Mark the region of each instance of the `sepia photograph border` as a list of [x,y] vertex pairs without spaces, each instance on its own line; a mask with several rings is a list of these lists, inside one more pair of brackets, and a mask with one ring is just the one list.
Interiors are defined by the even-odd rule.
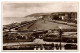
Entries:
[[[79,46],[78,48],[79,44],[79,33],[78,35],[79,31],[78,29],[79,27],[79,3],[80,2],[76,1],[78,4],[77,17],[77,50],[3,50],[3,16],[2,15],[3,15],[3,11],[2,7],[4,3],[48,3],[61,2],[65,2],[63,1],[45,1],[47,2],[43,1],[25,1],[27,2],[21,1],[12,1],[14,2],[10,1],[12,2],[6,1],[5,2],[1,2],[1,30],[2,30],[1,33],[2,33],[1,38],[2,38],[1,41],[2,41],[1,45],[2,47],[1,48],[2,50],[0,51],[5,52],[54,52],[52,51],[57,52],[78,52],[79,50]],[[74,1],[65,1],[68,2],[76,2]]]

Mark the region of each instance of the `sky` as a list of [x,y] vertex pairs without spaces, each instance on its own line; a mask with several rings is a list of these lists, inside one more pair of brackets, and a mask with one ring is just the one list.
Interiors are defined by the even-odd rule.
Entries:
[[3,3],[2,6],[3,14],[2,12],[3,17],[23,17],[30,14],[37,13],[42,13],[55,12],[77,12],[78,10],[78,2],[48,2],[50,3],[46,2],[44,3]]
[[24,20],[23,16],[24,17],[31,14],[36,13],[46,13],[59,12],[78,12],[78,2],[44,2],[40,3],[40,2],[31,3],[27,2],[29,3],[23,2],[15,2],[17,3],[13,2],[10,3],[6,2],[7,3],[3,2],[2,5],[2,11],[3,23],[4,25],[9,24],[15,22],[27,21],[35,19],[36,18],[25,18]]

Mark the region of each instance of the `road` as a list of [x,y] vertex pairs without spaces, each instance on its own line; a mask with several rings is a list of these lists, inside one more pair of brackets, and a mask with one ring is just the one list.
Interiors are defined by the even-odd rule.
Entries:
[[[53,44],[51,43],[57,44],[61,44],[58,42],[51,42],[43,41],[43,39],[36,39],[32,42],[22,42],[10,43],[4,43],[3,46],[15,45],[19,45],[28,44]],[[75,43],[66,43],[62,42],[62,45],[69,44],[77,44]]]

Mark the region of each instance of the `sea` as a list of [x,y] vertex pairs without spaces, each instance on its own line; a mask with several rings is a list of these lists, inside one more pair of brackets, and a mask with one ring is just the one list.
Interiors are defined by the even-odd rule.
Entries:
[[3,17],[2,22],[3,25],[7,25],[13,23],[19,23],[25,21],[29,21],[36,20],[36,18],[32,17]]

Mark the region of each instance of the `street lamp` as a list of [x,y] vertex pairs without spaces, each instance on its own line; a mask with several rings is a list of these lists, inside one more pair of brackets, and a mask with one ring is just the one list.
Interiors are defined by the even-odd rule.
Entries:
[[62,27],[59,27],[59,31],[60,39],[60,51],[62,49],[61,45],[62,39]]

